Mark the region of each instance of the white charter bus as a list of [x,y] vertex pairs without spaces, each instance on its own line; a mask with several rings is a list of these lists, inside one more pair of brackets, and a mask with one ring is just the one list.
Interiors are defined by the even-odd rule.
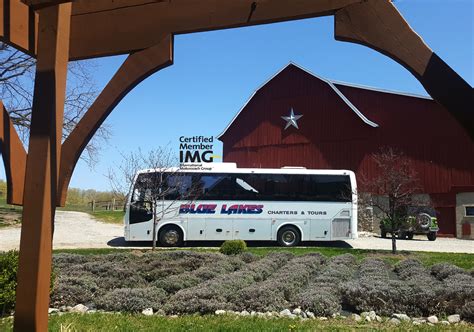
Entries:
[[235,163],[211,163],[193,167],[173,168],[165,171],[155,170],[144,170],[137,173],[127,205],[125,220],[125,241],[152,241],[153,222],[151,204],[146,196],[150,191],[146,184],[151,177],[159,176],[162,195],[156,210],[159,221],[156,228],[158,242],[163,246],[179,246],[185,241],[221,241],[235,239],[241,239],[247,241],[276,241],[283,246],[296,246],[302,241],[331,241],[357,238],[356,174],[347,170],[313,170],[297,167],[284,167],[280,169],[246,168],[237,168]]

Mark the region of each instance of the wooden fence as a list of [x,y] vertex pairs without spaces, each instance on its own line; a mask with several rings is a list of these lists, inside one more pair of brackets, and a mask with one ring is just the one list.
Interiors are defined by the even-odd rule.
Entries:
[[123,210],[125,206],[125,202],[124,200],[120,200],[112,199],[113,200],[105,201],[101,201],[91,200],[93,201],[87,203],[90,207],[92,211],[97,211],[101,210],[110,211]]

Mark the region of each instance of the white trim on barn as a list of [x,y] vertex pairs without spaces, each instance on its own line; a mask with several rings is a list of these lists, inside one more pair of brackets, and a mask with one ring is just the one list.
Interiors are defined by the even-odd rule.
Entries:
[[284,67],[275,74],[261,85],[254,91],[250,97],[222,132],[222,133],[217,136],[218,140],[225,133],[247,105],[260,90],[283,71],[291,65],[293,65],[298,68],[306,72],[312,76],[328,84],[333,90],[360,119],[365,123],[370,126],[375,128],[380,126],[378,124],[370,120],[358,109],[354,106],[334,84],[334,82],[319,76],[304,68],[292,62]]

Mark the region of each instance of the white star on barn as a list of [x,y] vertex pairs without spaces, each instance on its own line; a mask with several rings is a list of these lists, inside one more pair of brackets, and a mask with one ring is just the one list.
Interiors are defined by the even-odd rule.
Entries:
[[303,115],[295,115],[294,112],[293,108],[291,108],[290,115],[288,116],[282,116],[281,118],[287,122],[285,127],[284,129],[285,131],[288,127],[293,126],[298,129],[299,129],[297,122]]

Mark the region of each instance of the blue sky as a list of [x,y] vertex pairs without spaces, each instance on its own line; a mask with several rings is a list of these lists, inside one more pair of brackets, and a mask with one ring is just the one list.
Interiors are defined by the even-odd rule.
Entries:
[[[145,150],[169,144],[177,150],[177,143],[180,135],[195,135],[218,136],[247,100],[254,90],[291,61],[321,76],[336,80],[426,95],[425,90],[407,70],[392,60],[368,48],[359,45],[335,41],[333,35],[333,17],[323,17],[313,19],[236,29],[176,36],[174,65],[159,72],[139,85],[121,102],[105,122],[111,127],[113,135],[108,144],[102,147],[99,162],[92,171],[84,162],[79,162],[71,182],[72,187],[106,190],[110,187],[105,175],[109,167],[113,167],[121,161],[120,153],[139,149]],[[432,49],[472,86],[474,74],[473,53],[473,0],[397,0],[395,4],[407,21]],[[99,87],[104,86],[125,57],[120,56],[94,60],[98,66],[95,77]],[[221,145],[217,143],[215,152],[221,155]]]

